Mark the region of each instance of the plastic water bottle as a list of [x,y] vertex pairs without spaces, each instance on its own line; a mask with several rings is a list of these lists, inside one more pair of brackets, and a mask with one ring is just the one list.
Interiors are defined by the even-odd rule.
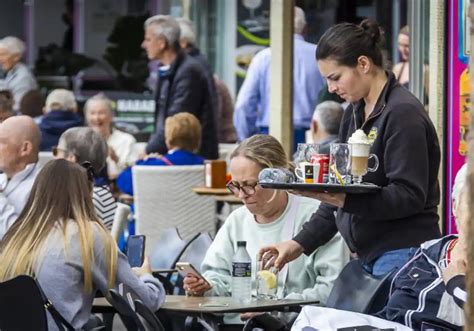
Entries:
[[232,264],[232,298],[239,301],[246,302],[251,301],[252,281],[251,272],[252,268],[251,263],[251,259],[246,249],[246,241],[237,241],[237,250],[233,257]]
[[290,170],[283,168],[264,168],[259,174],[259,179],[258,177],[259,182],[264,183],[291,183],[295,182],[295,176]]

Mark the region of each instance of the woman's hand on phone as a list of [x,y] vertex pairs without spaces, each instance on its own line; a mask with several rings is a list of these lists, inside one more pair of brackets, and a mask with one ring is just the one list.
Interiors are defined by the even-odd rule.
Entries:
[[140,277],[147,274],[152,274],[152,272],[151,265],[150,265],[148,257],[146,257],[145,256],[144,261],[141,267],[137,267],[133,268],[132,269],[137,276]]
[[187,295],[198,296],[203,296],[205,292],[211,289],[211,286],[204,280],[196,277],[192,275],[189,275],[184,278],[183,283],[183,288],[186,292]]

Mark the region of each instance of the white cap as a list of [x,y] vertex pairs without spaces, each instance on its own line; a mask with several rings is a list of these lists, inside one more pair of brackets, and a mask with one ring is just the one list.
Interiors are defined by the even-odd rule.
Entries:
[[55,89],[48,95],[46,100],[45,107],[47,112],[51,112],[49,111],[54,110],[73,111],[76,110],[77,106],[73,92],[65,89]]

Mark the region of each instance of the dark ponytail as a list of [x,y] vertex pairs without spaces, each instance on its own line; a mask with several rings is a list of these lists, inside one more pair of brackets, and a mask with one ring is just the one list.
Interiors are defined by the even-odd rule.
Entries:
[[326,31],[321,38],[317,46],[316,57],[317,60],[324,60],[329,59],[337,61],[341,65],[356,67],[359,56],[366,56],[371,59],[376,66],[383,67],[383,57],[382,50],[384,42],[383,32],[377,23],[369,19],[365,19],[358,25],[350,23],[343,23],[335,25]]

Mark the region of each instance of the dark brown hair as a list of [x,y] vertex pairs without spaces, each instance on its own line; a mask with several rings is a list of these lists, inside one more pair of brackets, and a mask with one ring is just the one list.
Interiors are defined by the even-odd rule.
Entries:
[[358,25],[350,23],[343,23],[335,25],[326,31],[321,38],[318,44],[316,55],[316,60],[324,60],[328,59],[337,61],[338,64],[350,67],[356,67],[359,56],[366,56],[371,59],[376,66],[383,67],[383,61],[382,46],[384,42],[383,32],[377,23],[369,19],[365,19]]
[[45,100],[43,96],[39,90],[31,90],[24,94],[20,102],[19,110],[23,115],[27,115],[34,118],[43,115],[43,108],[45,104]]
[[14,101],[12,92],[8,90],[0,90],[0,112],[12,112],[13,114],[13,109]]

